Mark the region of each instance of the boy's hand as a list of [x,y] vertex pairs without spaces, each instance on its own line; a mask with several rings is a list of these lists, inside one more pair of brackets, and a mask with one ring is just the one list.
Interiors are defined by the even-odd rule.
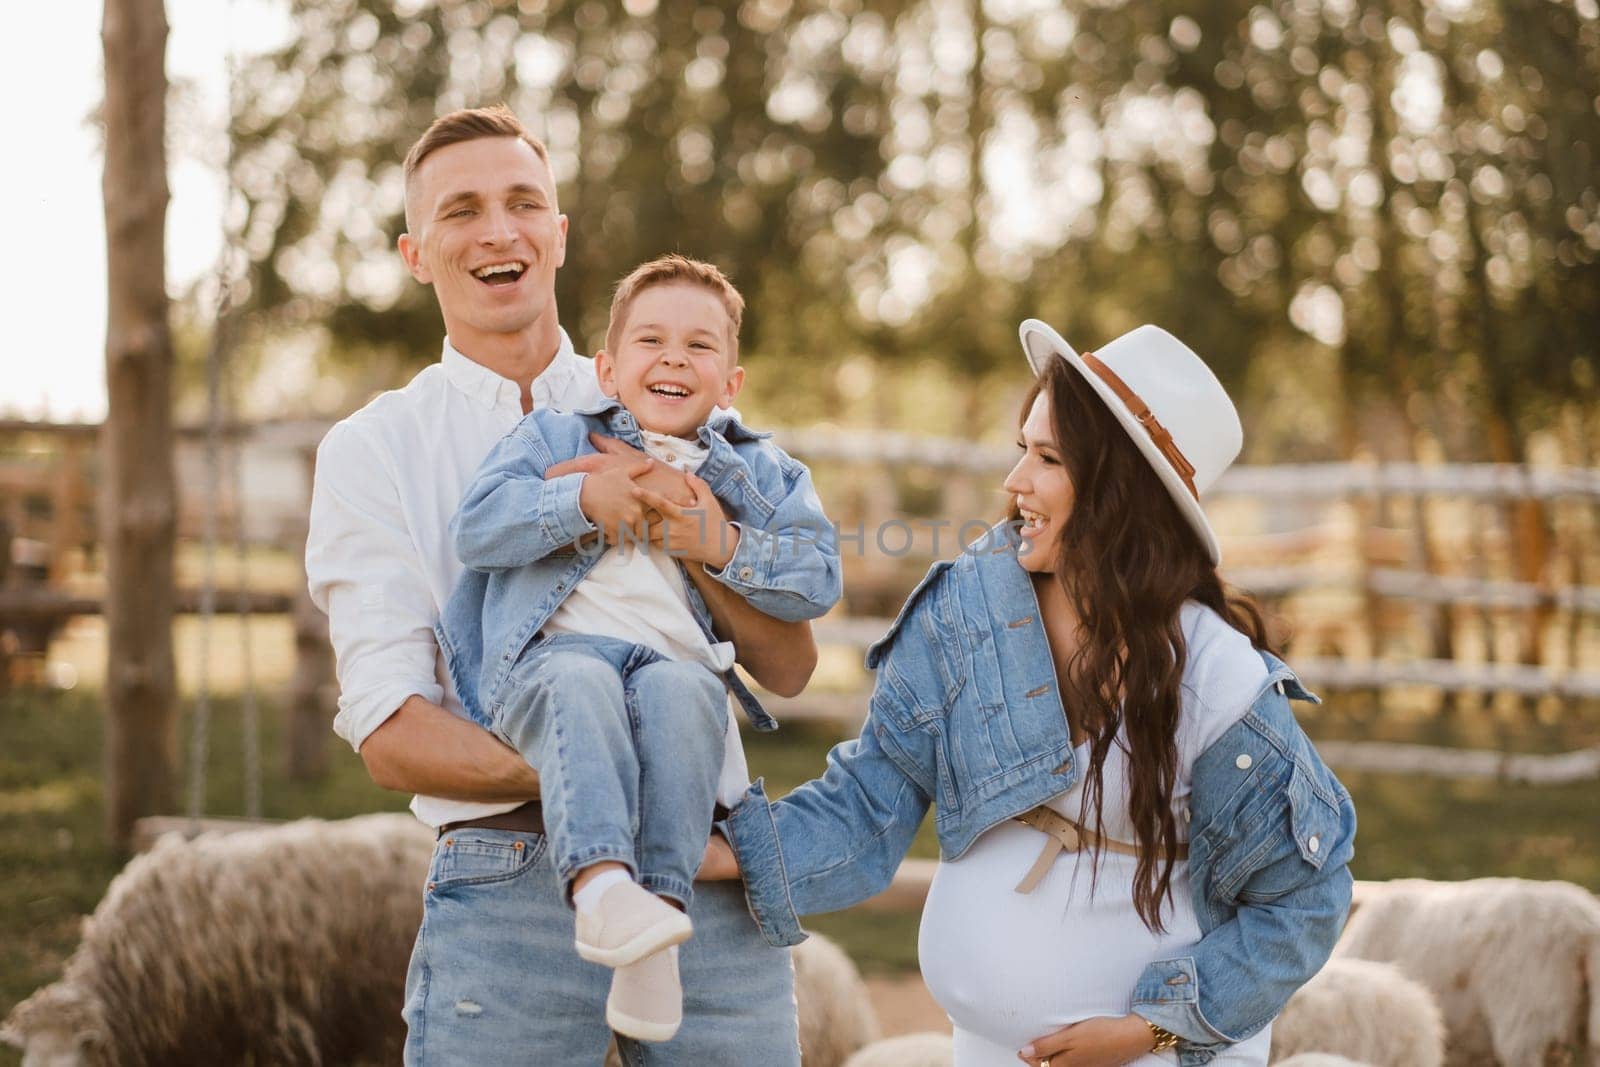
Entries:
[[579,505],[585,517],[602,531],[607,542],[616,545],[621,539],[621,528],[628,528],[637,536],[642,536],[645,525],[644,507],[634,495],[634,479],[644,474],[655,465],[652,459],[645,457],[633,462],[610,462],[586,474],[580,488]]
[[706,482],[694,475],[685,475],[694,496],[694,502],[687,508],[637,483],[633,488],[633,495],[640,504],[659,512],[660,520],[649,525],[650,544],[664,548],[674,558],[695,561],[719,570],[729,563],[739,542],[739,530],[728,522],[722,507]]

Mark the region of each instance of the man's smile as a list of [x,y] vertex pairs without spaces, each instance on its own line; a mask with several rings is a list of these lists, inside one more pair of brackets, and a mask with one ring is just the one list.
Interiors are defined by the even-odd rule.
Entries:
[[479,267],[471,271],[474,277],[486,284],[493,286],[504,286],[511,285],[518,281],[527,270],[528,264],[522,260],[508,260]]

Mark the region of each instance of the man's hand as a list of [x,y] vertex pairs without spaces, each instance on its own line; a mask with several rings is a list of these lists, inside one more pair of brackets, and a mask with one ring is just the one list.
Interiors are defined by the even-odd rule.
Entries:
[[[576,473],[589,475],[580,491],[580,506],[588,519],[603,531],[607,541],[613,544],[620,542],[620,526],[637,531],[642,541],[645,526],[653,517],[630,493],[635,483],[684,506],[691,506],[694,499],[684,474],[665,464],[656,463],[644,453],[615,438],[591,433],[590,442],[600,451],[552,465],[544,473],[548,479]],[[599,475],[613,475],[592,488],[590,484]],[[616,476],[626,474],[625,482]]]
[[642,536],[645,524],[644,505],[633,495],[635,478],[645,474],[655,463],[649,457],[638,460],[627,460],[605,464],[599,470],[587,473],[580,487],[579,505],[585,517],[603,532],[608,543],[619,543],[624,528]]
[[663,548],[674,558],[697,562],[718,570],[726,567],[738,545],[740,536],[738,528],[728,522],[721,505],[706,482],[691,473],[686,478],[695,500],[688,506],[682,506],[672,500],[641,485],[635,485],[633,495],[644,506],[656,512],[661,518],[649,524],[649,537],[651,545]]
[[1122,1017],[1096,1017],[1080,1021],[1036,1040],[1018,1052],[1018,1059],[1029,1067],[1119,1067],[1151,1051],[1155,1043],[1152,1032],[1140,1016],[1130,1014]]
[[713,832],[708,842],[701,865],[695,880],[704,881],[732,880],[739,878],[741,873],[736,856],[728,842],[718,832]]
[[[636,484],[662,495],[683,506],[691,506],[694,498],[686,480],[689,476],[666,464],[657,463],[635,480]],[[618,439],[597,434],[590,434],[590,443],[604,455],[619,460],[637,460],[647,458],[646,454]]]

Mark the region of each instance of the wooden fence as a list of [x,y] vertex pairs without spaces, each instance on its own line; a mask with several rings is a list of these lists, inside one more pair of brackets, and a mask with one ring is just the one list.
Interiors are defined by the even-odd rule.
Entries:
[[[1505,694],[1526,699],[1595,700],[1600,693],[1600,470],[1495,465],[1338,463],[1232,468],[1207,497],[1208,510],[1223,533],[1225,577],[1263,600],[1288,631],[1288,652],[1306,681],[1325,690],[1425,689],[1450,694]],[[888,433],[812,429],[779,432],[778,442],[812,466],[822,496],[845,533],[846,604],[817,627],[819,642],[859,649],[885,632],[888,618],[931,559],[950,555],[1004,509],[999,486],[1013,451],[955,440]],[[39,652],[66,619],[99,611],[91,580],[94,567],[94,428],[0,421],[0,653]],[[311,458],[326,423],[287,421],[227,428],[226,439],[247,450],[261,476],[246,480],[244,494],[220,501],[224,529],[240,524],[252,540],[301,554]],[[1541,781],[1600,775],[1600,752],[1580,752],[1567,757],[1516,757],[1498,753],[1449,753],[1331,746],[1345,764]],[[294,699],[308,727],[326,733],[329,666],[322,620],[296,588],[214,591],[213,610],[293,615],[304,634]],[[857,693],[773,701],[788,715],[856,722],[865,711],[864,695]],[[180,537],[197,536],[198,500],[190,493],[180,516]],[[179,433],[179,467],[196,462],[198,429]],[[201,590],[180,589],[180,610],[202,610]]]

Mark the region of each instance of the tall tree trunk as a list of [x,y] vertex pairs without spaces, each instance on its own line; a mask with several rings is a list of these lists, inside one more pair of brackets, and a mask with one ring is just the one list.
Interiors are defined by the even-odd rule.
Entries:
[[111,843],[121,851],[130,847],[134,820],[144,815],[175,810],[176,704],[172,640],[174,547],[176,503],[172,451],[172,349],[165,284],[164,229],[168,192],[164,143],[166,19],[162,0],[105,0],[103,21],[105,160],[103,181],[108,269],[106,368],[109,408],[102,440],[105,477],[101,511],[107,570],[106,769],[107,826]]

